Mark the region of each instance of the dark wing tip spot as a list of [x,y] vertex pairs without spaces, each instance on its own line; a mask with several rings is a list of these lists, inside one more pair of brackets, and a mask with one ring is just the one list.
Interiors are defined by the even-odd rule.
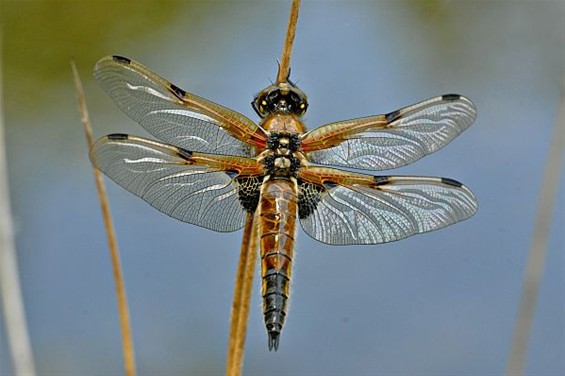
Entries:
[[391,112],[385,115],[387,123],[391,123],[392,122],[400,117],[400,110],[396,110],[396,111]]
[[390,180],[389,176],[374,176],[374,180],[377,186],[387,184],[391,181]]
[[185,91],[173,84],[170,84],[170,89],[179,99],[183,99],[186,94],[186,91]]
[[444,94],[446,95],[442,95],[442,100],[451,101],[459,100],[461,97],[460,95],[456,94]]
[[116,62],[129,65],[131,63],[131,59],[129,59],[129,58],[117,55],[113,55],[112,57],[115,62],[116,60]]
[[111,134],[106,137],[110,140],[126,140],[130,137],[126,134],[118,133],[114,134]]
[[463,185],[463,184],[453,179],[447,178],[441,178],[441,182],[444,184],[456,187],[462,187]]

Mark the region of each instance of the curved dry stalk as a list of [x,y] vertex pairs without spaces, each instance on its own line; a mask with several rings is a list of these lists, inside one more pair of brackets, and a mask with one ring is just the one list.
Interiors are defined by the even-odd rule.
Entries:
[[[134,353],[125,286],[121,266],[118,247],[114,228],[104,183],[101,172],[93,167],[93,171],[107,235],[109,249],[111,260],[117,300],[121,331],[125,373],[128,376],[133,376],[136,374]],[[93,143],[92,130],[90,124],[83,87],[74,61],[70,61],[73,74],[81,116],[88,147],[90,148]]]
[[552,215],[557,194],[562,168],[565,145],[565,79],[563,83],[561,97],[554,131],[550,143],[547,160],[541,187],[540,198],[526,269],[524,277],[523,288],[518,314],[515,324],[512,345],[508,362],[506,375],[512,376],[523,375],[531,329],[538,297],[540,284],[544,269]]
[[234,291],[234,295],[231,312],[230,327],[228,350],[226,368],[226,375],[231,376],[236,376],[241,374],[243,363],[245,343],[250,303],[251,299],[255,267],[257,255],[257,227],[256,214],[248,213],[246,218],[242,241]]
[[[2,301],[7,339],[15,375],[21,375],[32,376],[36,374],[26,321],[18,268],[16,250],[14,243],[14,233],[10,205],[7,170],[4,135],[2,89],[0,84],[0,284]],[[2,73],[2,31],[0,27],[0,77]]]
[[287,82],[290,72],[290,62],[296,30],[300,5],[301,0],[293,0],[288,24],[286,37],[280,64],[276,82],[279,83],[283,82]]

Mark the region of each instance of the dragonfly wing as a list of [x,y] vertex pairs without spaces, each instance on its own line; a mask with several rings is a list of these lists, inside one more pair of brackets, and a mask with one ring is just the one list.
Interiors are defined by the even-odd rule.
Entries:
[[244,226],[245,209],[240,202],[240,181],[247,181],[244,175],[253,175],[261,172],[262,168],[254,159],[202,154],[192,152],[138,137],[118,134],[103,137],[94,144],[90,153],[91,159],[96,167],[117,183],[127,190],[143,199],[160,211],[176,219],[216,231],[225,232],[236,231]]
[[302,150],[306,152],[309,159],[312,163],[370,170],[385,170],[404,166],[440,149],[452,140],[471,125],[476,116],[475,106],[468,98],[454,94],[449,94],[438,97],[386,114],[328,124],[305,134],[302,143]]
[[477,211],[477,202],[471,191],[453,179],[429,177],[395,177],[371,176],[318,167],[310,167],[299,173],[299,214],[302,226],[306,233],[318,241],[333,245],[372,244],[384,243],[399,240],[412,235],[442,228],[472,216]]
[[267,139],[263,131],[252,121],[243,115],[181,89],[151,71],[142,65],[125,57],[111,56],[99,60],[94,69],[94,76],[106,92],[126,114],[141,125],[151,134],[164,142],[189,150],[217,154],[243,156],[251,156],[251,147],[261,147]]

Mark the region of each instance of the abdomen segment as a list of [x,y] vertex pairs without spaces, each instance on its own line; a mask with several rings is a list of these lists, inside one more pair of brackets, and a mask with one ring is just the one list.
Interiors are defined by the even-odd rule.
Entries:
[[260,211],[260,240],[262,275],[262,285],[263,307],[265,322],[269,337],[269,349],[277,350],[280,333],[284,324],[287,308],[295,234],[296,230],[297,204],[297,187],[295,182],[287,179],[278,179],[265,182],[261,190]]

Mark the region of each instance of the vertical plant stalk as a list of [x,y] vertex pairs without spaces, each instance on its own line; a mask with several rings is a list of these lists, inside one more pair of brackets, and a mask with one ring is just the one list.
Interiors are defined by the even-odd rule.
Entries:
[[552,214],[560,179],[560,174],[563,169],[563,164],[565,144],[565,79],[562,86],[561,98],[554,130],[551,140],[541,188],[539,203],[524,279],[523,289],[513,335],[513,340],[508,361],[506,375],[511,376],[523,375],[526,362],[528,344],[530,340],[532,323],[538,298],[540,284],[544,269],[547,251],[547,245],[550,233]]
[[[27,326],[20,282],[14,237],[14,232],[11,214],[4,134],[4,122],[2,88],[0,84],[0,284],[7,339],[15,375],[21,375],[32,376],[36,374]],[[3,57],[2,52],[2,31],[0,27],[0,82],[4,82],[2,78],[3,69],[2,64]]]
[[[230,328],[226,369],[226,376],[237,376],[241,375],[244,359],[244,352],[249,310],[252,293],[252,287],[257,255],[258,219],[257,210],[254,214],[248,213],[246,218],[234,291],[230,322]],[[277,83],[286,82],[290,71],[290,62],[301,0],[293,0],[281,61],[277,77]]]
[[292,54],[293,44],[296,32],[296,28],[297,24],[300,5],[301,0],[293,0],[292,4],[291,9],[285,42],[283,49],[282,56],[278,73],[276,83],[286,82],[290,73],[290,61]]
[[247,213],[245,223],[238,267],[236,277],[231,314],[229,339],[226,370],[226,375],[231,376],[237,376],[241,374],[243,364],[245,343],[250,304],[253,288],[253,284],[255,267],[257,256],[257,233],[258,225],[256,215],[252,213]]
[[[100,171],[93,167],[93,171],[107,235],[108,245],[110,254],[115,285],[121,331],[125,373],[128,376],[135,376],[136,373],[135,366],[134,350],[131,331],[125,286],[121,266],[118,247],[104,182]],[[74,61],[70,61],[73,74],[79,107],[81,114],[81,119],[83,126],[89,150],[93,143],[92,131],[89,118],[83,87]]]

